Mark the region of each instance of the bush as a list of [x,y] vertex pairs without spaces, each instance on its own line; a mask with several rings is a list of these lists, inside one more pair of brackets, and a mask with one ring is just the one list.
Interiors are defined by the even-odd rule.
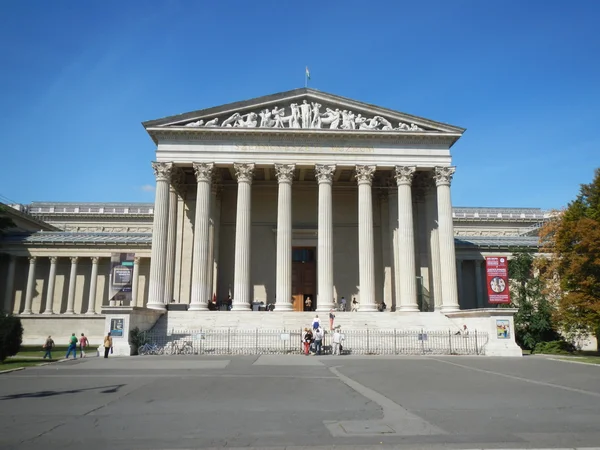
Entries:
[[537,343],[532,353],[545,354],[568,354],[572,353],[576,350],[573,344],[570,343],[563,340],[554,340],[556,341],[543,342]]
[[144,331],[140,331],[138,327],[133,328],[135,329],[130,330],[130,334],[129,339],[130,344],[133,349],[132,351],[132,355],[138,355],[138,348],[147,343],[147,333]]
[[22,342],[23,328],[20,319],[17,317],[0,312],[0,362],[4,362],[7,357],[16,355],[19,351]]

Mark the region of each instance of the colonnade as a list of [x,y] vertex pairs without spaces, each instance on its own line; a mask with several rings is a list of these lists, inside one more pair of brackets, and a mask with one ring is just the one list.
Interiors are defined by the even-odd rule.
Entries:
[[[180,170],[171,162],[152,162],[156,180],[156,200],[155,204],[148,308],[163,309],[172,300],[173,284],[174,250],[177,182],[176,175]],[[433,175],[437,191],[437,217],[428,209],[428,217],[437,224],[430,237],[435,294],[442,312],[459,310],[450,187],[455,167],[435,167]],[[394,241],[394,274],[398,288],[397,303],[399,311],[418,311],[415,261],[412,201],[412,183],[416,166],[395,166],[394,173],[397,189],[391,198],[398,198],[391,223],[397,230]],[[196,210],[194,229],[190,310],[202,311],[207,310],[213,287],[212,260],[215,239],[210,239],[211,195],[215,163],[193,163],[193,168],[197,183]],[[238,190],[236,212],[234,272],[232,311],[246,311],[251,309],[251,190],[255,165],[251,163],[233,163]],[[332,188],[336,164],[315,164],[315,171],[318,188],[318,212],[317,311],[326,311],[334,307]],[[295,168],[295,164],[274,164],[278,184],[276,298],[275,311],[292,311],[292,200],[291,191]],[[376,165],[355,165],[358,188],[358,213],[360,311],[376,311],[372,187]]]
[[[46,294],[42,301],[42,308],[39,313],[47,315],[55,314],[54,301],[55,287],[58,263],[60,258],[68,258],[55,256],[44,257],[40,256],[29,256],[28,274],[23,307],[21,314],[26,315],[36,314],[32,309],[36,280],[36,269],[41,258],[49,258],[50,266],[48,276]],[[87,294],[87,306],[83,307],[81,314],[92,315],[96,314],[96,298],[98,273],[101,257],[97,256],[89,257],[71,256],[69,273],[66,310],[61,314],[70,315],[75,314],[75,298],[79,263],[84,259],[91,259],[91,268],[88,293]],[[10,255],[9,259],[5,293],[5,309],[12,310],[12,301],[14,297],[14,285],[17,260],[18,256]],[[135,306],[138,296],[138,290],[139,272],[141,257],[135,257],[134,264],[132,286],[132,302]]]

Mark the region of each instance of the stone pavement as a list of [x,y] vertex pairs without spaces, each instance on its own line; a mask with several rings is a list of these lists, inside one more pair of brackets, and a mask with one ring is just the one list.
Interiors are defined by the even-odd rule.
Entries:
[[586,448],[600,446],[600,366],[572,364],[541,357],[510,358],[361,356],[319,357],[267,355],[263,356],[158,356],[77,360],[0,375],[0,448],[39,449],[174,449],[211,448],[326,449],[547,448]]

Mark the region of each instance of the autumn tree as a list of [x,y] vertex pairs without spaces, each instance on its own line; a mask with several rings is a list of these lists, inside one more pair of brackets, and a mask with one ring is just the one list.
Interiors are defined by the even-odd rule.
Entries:
[[576,199],[570,203],[566,209],[556,216],[541,229],[540,236],[543,251],[552,255],[545,269],[545,277],[549,281],[554,279],[558,281],[561,293],[556,316],[562,329],[573,337],[593,333],[600,339],[600,169],[596,169],[593,182],[581,185],[580,192]]

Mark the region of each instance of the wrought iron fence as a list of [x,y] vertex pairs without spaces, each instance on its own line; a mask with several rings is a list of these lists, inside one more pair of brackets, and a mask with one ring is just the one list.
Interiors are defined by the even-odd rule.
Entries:
[[[299,354],[303,352],[302,337],[303,333],[301,329],[289,330],[220,328],[216,329],[153,331],[144,332],[141,336],[140,354],[217,354],[237,355],[274,354]],[[450,331],[404,330],[370,330],[350,330],[342,332],[342,354],[377,355],[484,355],[488,341],[488,333],[475,331],[463,334]],[[322,354],[332,354],[332,332],[325,331]]]

